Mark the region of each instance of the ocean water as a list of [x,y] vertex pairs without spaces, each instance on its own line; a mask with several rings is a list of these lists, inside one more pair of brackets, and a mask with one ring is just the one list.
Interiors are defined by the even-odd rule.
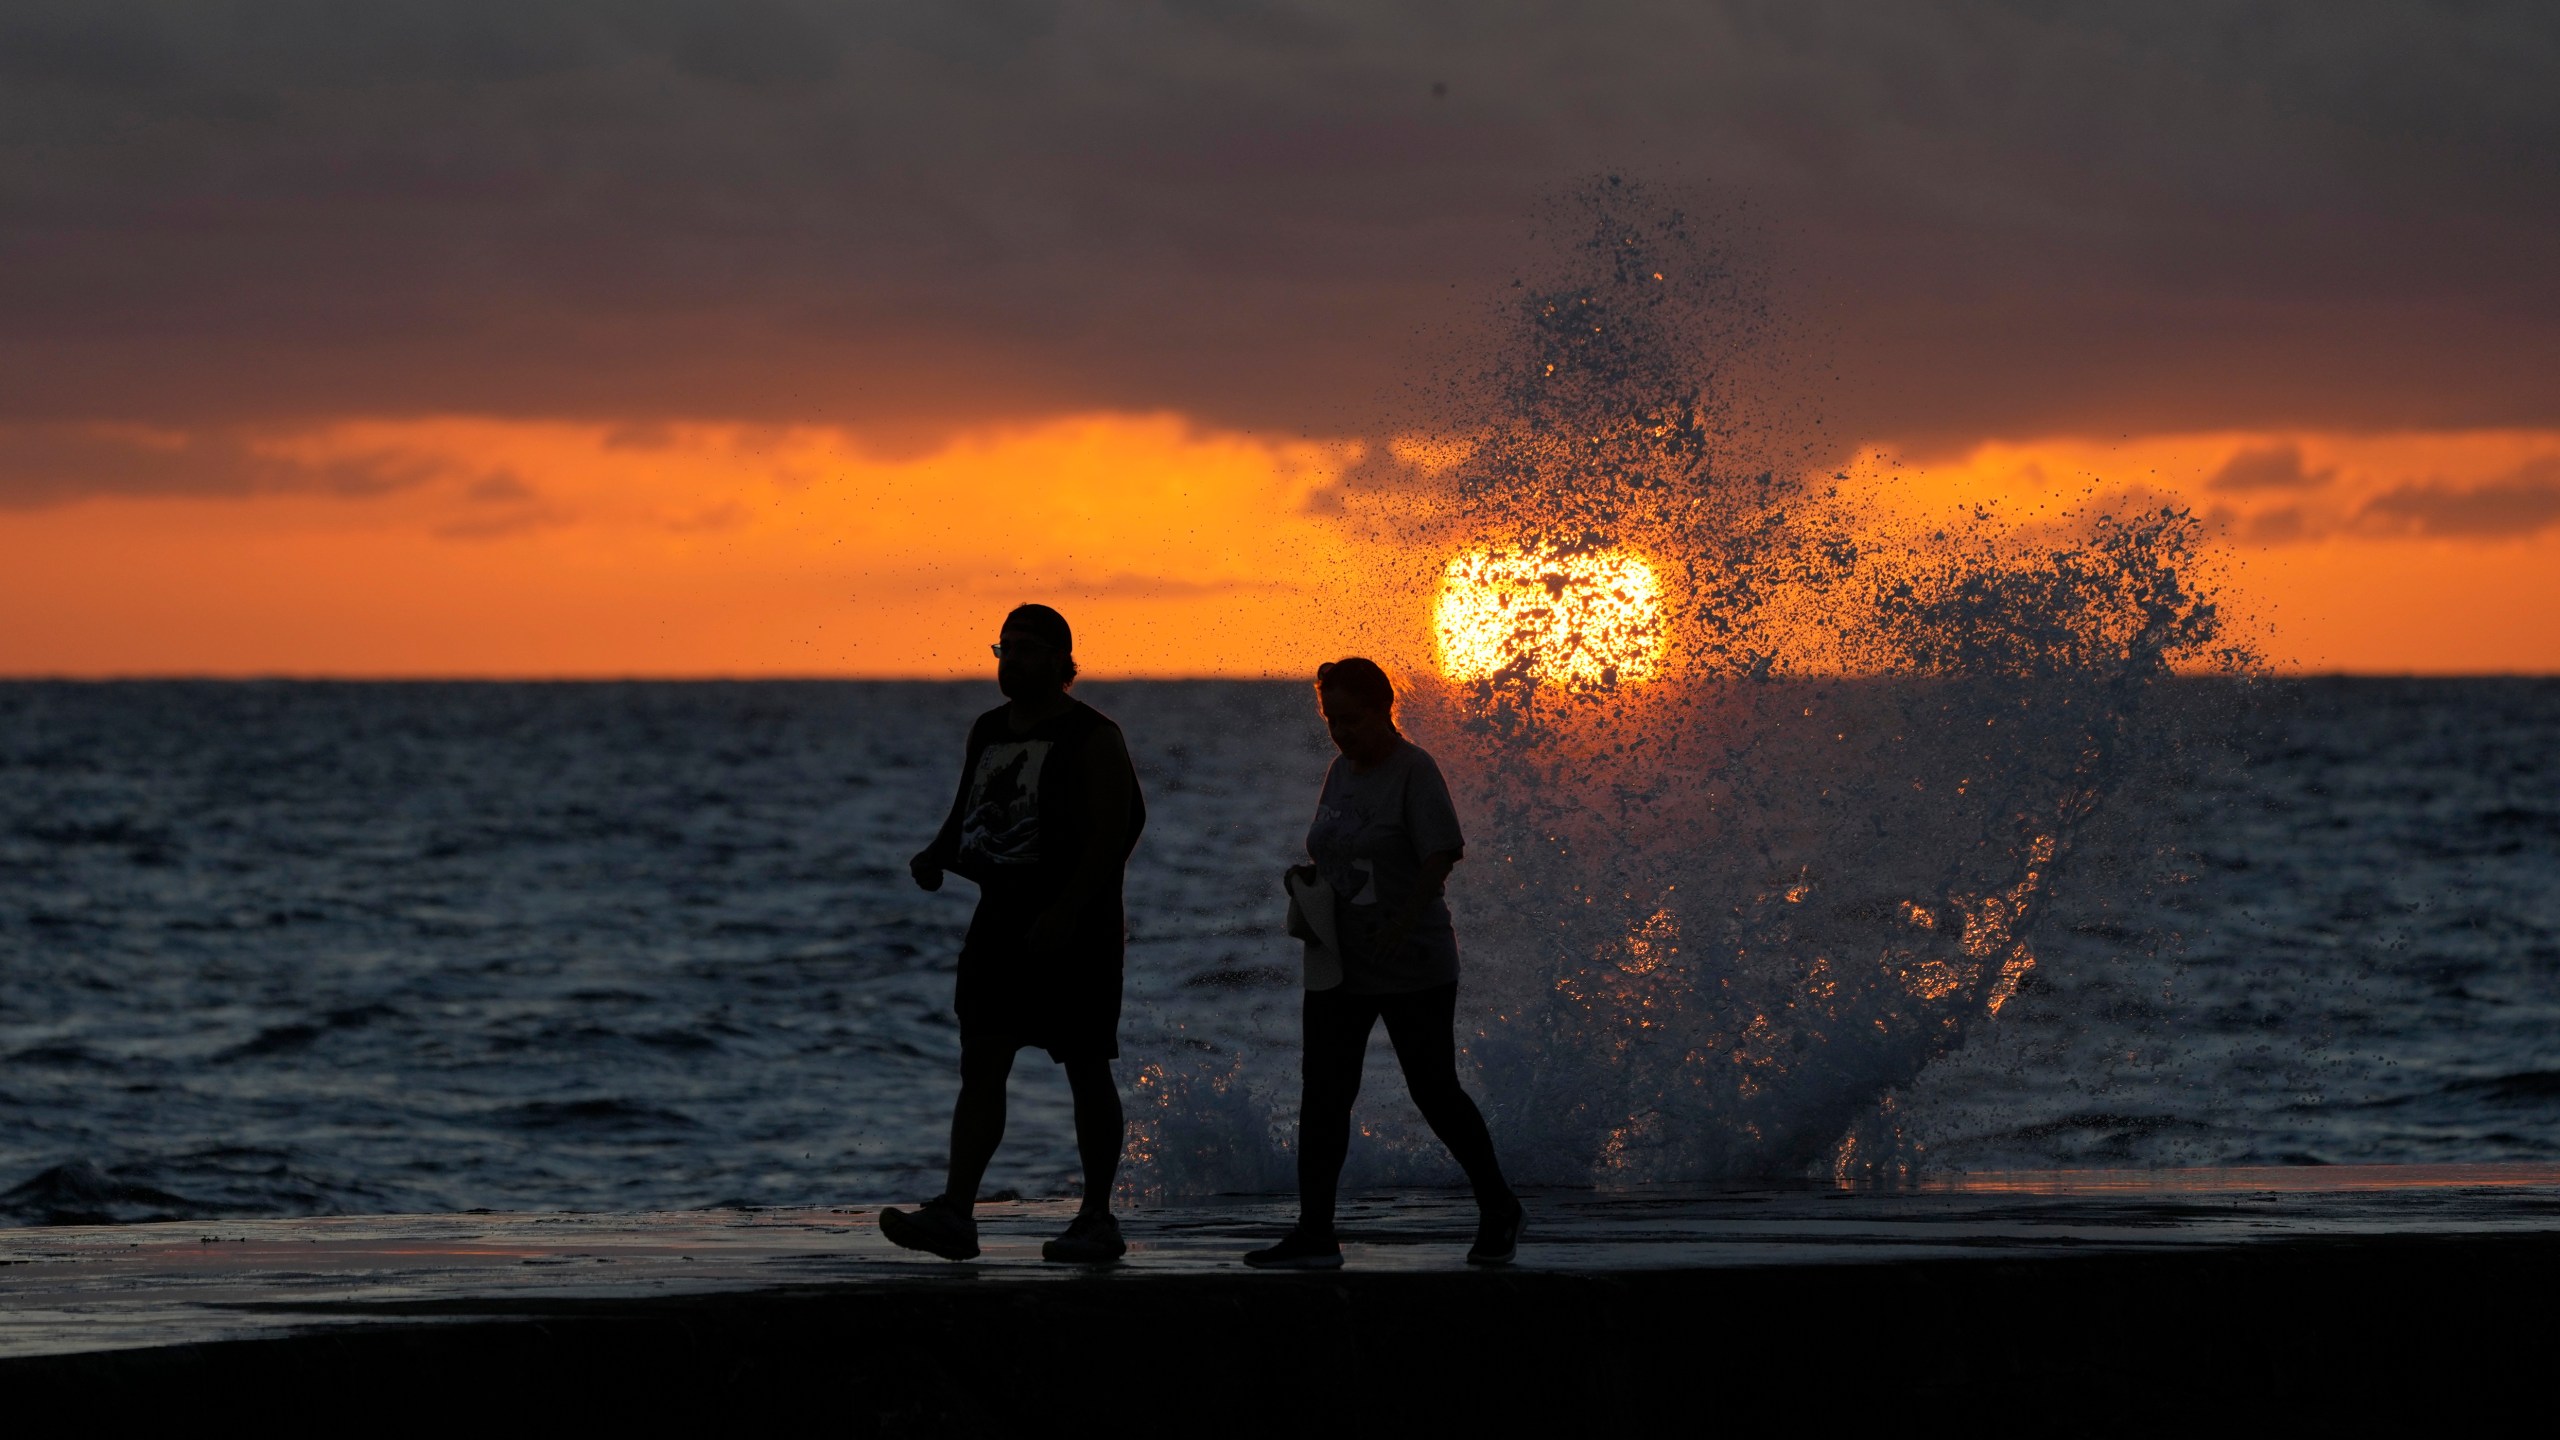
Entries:
[[[946,807],[967,718],[996,699],[986,684],[155,684],[0,684],[0,1211],[10,1220],[514,1209],[652,1209],[919,1197],[936,1189],[958,1040],[948,998],[970,887],[921,894],[903,871]],[[1553,1186],[1895,1178],[1957,1167],[2554,1160],[2560,1144],[2560,683],[2527,680],[2160,682],[2147,732],[2177,737],[2128,760],[2059,847],[2030,848],[1999,944],[1924,955],[1899,938],[1931,904],[1972,937],[1987,923],[1972,881],[1903,873],[1952,846],[1936,811],[1887,812],[1866,787],[1739,784],[1813,763],[1769,744],[1670,773],[1702,809],[1518,770],[1520,739],[1491,744],[1453,715],[1415,715],[1463,794],[1477,842],[1457,884],[1469,1077],[1517,1174]],[[1301,685],[1193,682],[1083,687],[1128,729],[1152,811],[1130,878],[1131,946],[1120,1072],[1138,1128],[1124,1199],[1287,1188],[1297,988],[1275,876],[1296,854],[1328,750]],[[1076,1177],[1062,1078],[1035,1051],[1017,1069],[1013,1123],[990,1188],[1068,1194]],[[1402,1097],[1381,1039],[1362,1104],[1352,1184],[1456,1183]],[[1618,844],[1598,871],[1530,864],[1520,840],[1578,812]],[[1785,692],[1784,715],[1821,723],[1875,700]],[[1970,954],[2008,959],[1974,983],[1932,979]]]

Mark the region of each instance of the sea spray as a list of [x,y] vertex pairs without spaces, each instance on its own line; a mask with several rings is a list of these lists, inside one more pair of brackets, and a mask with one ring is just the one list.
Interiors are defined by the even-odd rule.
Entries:
[[[2245,662],[2224,640],[2193,518],[2174,510],[2066,515],[2023,525],[1986,510],[1915,517],[1826,446],[1768,354],[1773,322],[1748,267],[1638,187],[1609,179],[1565,204],[1574,231],[1547,274],[1521,283],[1483,363],[1455,368],[1432,392],[1435,413],[1352,471],[1340,510],[1373,546],[1397,619],[1347,631],[1344,645],[1392,656],[1407,681],[1401,721],[1458,783],[1472,832],[1453,892],[1467,972],[1461,1012],[1468,1071],[1517,1178],[1548,1184],[1643,1184],[1819,1173],[1846,1180],[1905,1175],[1920,1157],[1898,1123],[1896,1093],[2036,981],[2041,922],[2058,885],[2107,881],[2074,874],[2075,845],[2149,742],[2149,698],[2176,670]],[[1285,1188],[1295,1067],[1288,1055],[1153,1058],[1138,1075],[1141,1157],[1128,1185],[1138,1194]],[[1352,1181],[1447,1179],[1450,1167],[1408,1108],[1373,1085],[1362,1105]]]

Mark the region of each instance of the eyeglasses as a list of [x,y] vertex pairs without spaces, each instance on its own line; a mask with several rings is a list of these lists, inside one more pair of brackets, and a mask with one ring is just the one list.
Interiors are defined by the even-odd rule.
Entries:
[[1018,655],[1057,654],[1062,652],[1037,640],[1018,639],[1012,642],[999,642],[990,644],[991,655],[999,659],[1006,658],[1008,643],[1014,646]]

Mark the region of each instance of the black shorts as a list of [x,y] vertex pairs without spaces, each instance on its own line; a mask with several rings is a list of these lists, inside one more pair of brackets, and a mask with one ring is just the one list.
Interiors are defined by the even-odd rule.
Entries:
[[954,999],[964,1050],[1043,1048],[1058,1062],[1118,1059],[1117,1028],[1122,998],[1122,967],[1119,953],[1071,952],[1031,959],[1009,948],[963,950]]

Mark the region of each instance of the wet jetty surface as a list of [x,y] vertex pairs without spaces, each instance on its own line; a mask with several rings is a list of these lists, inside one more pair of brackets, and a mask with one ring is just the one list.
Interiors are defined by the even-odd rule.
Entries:
[[1321,1275],[1258,1275],[1236,1261],[1286,1220],[1287,1206],[1261,1200],[1162,1207],[1129,1217],[1130,1258],[1104,1271],[1043,1264],[1037,1246],[1065,1223],[1063,1201],[982,1205],[983,1258],[957,1266],[887,1246],[871,1206],[644,1215],[490,1214],[177,1223],[0,1231],[0,1385],[110,1409],[361,1411],[396,1393],[421,1414],[795,1414],[815,1404],[852,1433],[982,1433],[1053,1422],[1080,1403],[1101,1429],[1144,1434],[1201,1426],[1255,1433],[1336,1420],[1350,1428],[1540,1417],[1559,1424],[1751,1415],[1812,1421],[1847,1404],[1876,1424],[1926,1423],[1929,1406],[2001,1398],[2067,1407],[2048,1426],[2102,1432],[2203,1415],[2464,1414],[2540,1374],[2560,1261],[2560,1167],[2436,1167],[1982,1174],[1893,1192],[1801,1189],[1533,1195],[1531,1235],[1515,1268],[1488,1274],[1461,1263],[1473,1215],[1461,1197],[1421,1194],[1359,1204],[1345,1214],[1347,1270]]

